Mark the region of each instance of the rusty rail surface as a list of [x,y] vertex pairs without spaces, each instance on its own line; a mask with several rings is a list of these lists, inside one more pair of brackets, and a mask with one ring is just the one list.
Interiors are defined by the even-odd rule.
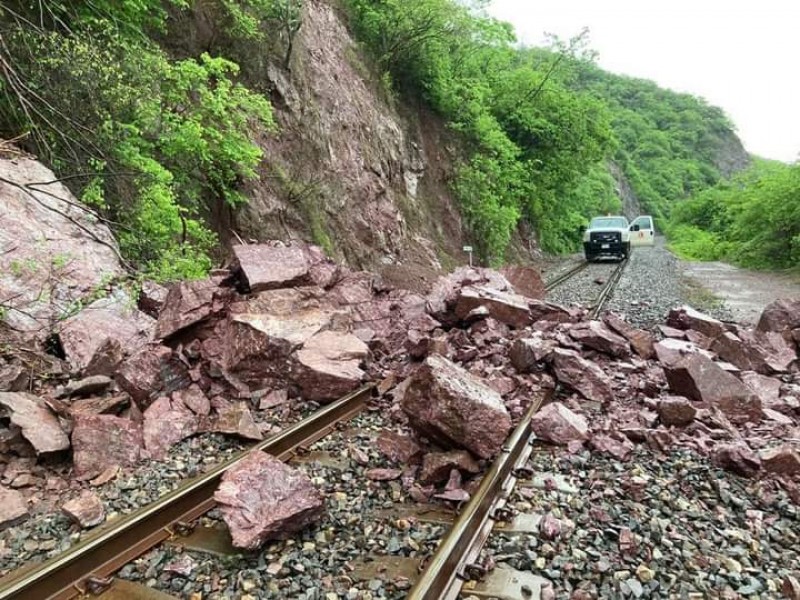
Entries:
[[472,564],[477,558],[481,548],[490,534],[496,520],[506,520],[507,515],[504,506],[518,478],[519,470],[525,465],[532,451],[532,440],[531,418],[538,410],[546,397],[542,397],[531,406],[504,446],[501,453],[483,479],[477,492],[464,508],[446,536],[441,542],[414,586],[406,596],[406,600],[452,600],[458,597],[463,581],[481,576],[480,567]]
[[0,600],[69,600],[85,593],[91,586],[93,581],[99,581],[110,576],[123,566],[146,551],[173,536],[173,528],[183,523],[189,523],[211,509],[215,504],[212,496],[225,472],[252,451],[265,451],[285,460],[299,447],[313,443],[328,434],[337,424],[353,417],[364,410],[375,385],[369,384],[323,408],[312,415],[248,449],[210,471],[189,481],[171,493],[112,524],[101,525],[81,542],[64,553],[33,568],[25,568],[0,579]]
[[594,305],[589,312],[589,319],[597,319],[610,296],[620,279],[628,262],[628,258],[622,260],[609,278],[599,295]]
[[545,290],[550,291],[559,285],[563,283],[587,268],[589,264],[586,260],[575,267],[545,283]]

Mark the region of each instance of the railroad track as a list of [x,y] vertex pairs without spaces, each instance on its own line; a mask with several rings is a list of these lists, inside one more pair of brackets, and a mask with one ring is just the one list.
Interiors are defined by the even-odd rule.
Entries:
[[586,261],[584,261],[560,275],[555,277],[545,284],[545,290],[550,291],[573,277],[587,268],[590,264]]
[[[617,263],[613,271],[604,283],[600,292],[592,302],[589,314],[590,319],[597,319],[610,298],[624,271],[628,262],[628,258]],[[546,283],[545,288],[547,292],[551,291],[575,277],[584,271],[589,267],[590,263],[583,262]]]
[[224,473],[253,451],[265,451],[285,461],[299,450],[324,437],[340,423],[349,420],[364,410],[374,387],[371,383],[327,406],[310,416],[243,452],[205,474],[190,480],[163,498],[130,514],[116,522],[100,526],[81,542],[64,553],[33,567],[23,568],[0,579],[0,600],[69,600],[107,587],[111,576],[123,566],[174,535],[185,524],[191,523],[214,507],[213,495]]

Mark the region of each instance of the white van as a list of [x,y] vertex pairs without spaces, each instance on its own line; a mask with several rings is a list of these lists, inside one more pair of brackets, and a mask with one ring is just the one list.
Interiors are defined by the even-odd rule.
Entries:
[[648,215],[640,216],[634,220],[630,226],[630,245],[634,247],[637,246],[653,246],[655,242],[655,232],[653,218]]

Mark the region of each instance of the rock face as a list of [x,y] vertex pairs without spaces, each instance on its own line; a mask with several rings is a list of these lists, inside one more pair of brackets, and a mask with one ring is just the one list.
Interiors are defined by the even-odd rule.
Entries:
[[28,514],[27,502],[19,491],[0,486],[0,531],[6,528],[17,524],[26,518]]
[[123,275],[114,239],[106,226],[99,223],[88,209],[80,209],[81,205],[63,184],[55,181],[56,176],[39,162],[24,157],[12,160],[0,159],[0,177],[14,184],[0,182],[0,205],[2,209],[2,225],[0,229],[0,288],[3,300],[14,299],[4,319],[15,329],[31,333],[41,338],[49,336],[51,326],[68,313],[75,303],[100,287],[102,283]]
[[299,384],[306,399],[324,401],[333,400],[355,389],[362,381],[364,374],[359,365],[367,356],[370,350],[364,343],[352,334],[324,331],[312,336],[296,354],[295,361],[294,378]]
[[320,493],[303,473],[290,467],[279,460],[263,452],[253,452],[226,472],[214,496],[223,518],[229,527],[235,547],[253,550],[268,540],[282,538],[303,528],[322,514],[324,510],[324,500]]
[[455,314],[460,319],[465,319],[472,311],[481,307],[485,308],[489,316],[509,326],[521,328],[531,323],[528,301],[525,297],[484,287],[468,287],[461,290],[455,308]]
[[569,332],[570,337],[579,342],[584,346],[610,355],[617,358],[624,358],[630,356],[630,349],[627,340],[611,331],[599,321],[588,321],[590,322],[571,328]]
[[233,247],[233,252],[243,275],[244,280],[250,292],[254,293],[270,289],[310,284],[309,263],[302,249],[298,247],[284,247],[259,244],[260,245],[237,245]]
[[408,383],[401,404],[414,428],[448,446],[455,446],[467,449],[480,458],[489,458],[499,451],[511,428],[511,420],[500,395],[476,377],[444,358],[435,355],[427,358]]
[[9,410],[12,423],[21,429],[23,437],[30,442],[37,454],[45,454],[65,450],[70,447],[69,438],[60,425],[58,419],[50,410],[41,399],[31,394],[8,392],[0,392],[0,405]]
[[82,414],[75,417],[72,434],[73,458],[76,476],[80,479],[90,479],[109,468],[115,466],[126,467],[135,465],[142,455],[143,445],[142,427],[130,420],[108,415],[86,415]]
[[65,503],[62,507],[63,512],[68,516],[73,519],[83,528],[88,528],[101,524],[105,519],[105,510],[101,499],[93,492],[86,490],[77,497]]
[[705,356],[698,353],[690,353],[675,361],[664,365],[665,374],[672,392],[720,409],[733,423],[758,422],[762,417],[760,399],[748,389],[742,382]]
[[554,402],[545,406],[534,415],[531,420],[532,429],[538,438],[559,445],[566,445],[574,441],[584,441],[588,439],[589,428],[584,418],[571,410],[559,402]]
[[589,400],[600,402],[608,402],[613,401],[615,397],[609,379],[597,365],[581,357],[577,352],[561,348],[553,350],[552,358],[555,374],[558,380],[576,391]]

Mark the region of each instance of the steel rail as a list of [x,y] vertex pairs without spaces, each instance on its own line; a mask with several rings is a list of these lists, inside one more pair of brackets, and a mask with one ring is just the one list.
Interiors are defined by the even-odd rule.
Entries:
[[597,298],[594,305],[589,312],[589,319],[597,319],[610,296],[620,279],[628,262],[628,258],[622,260],[607,281]]
[[458,596],[463,581],[469,578],[466,572],[470,562],[476,559],[483,544],[492,530],[497,511],[503,507],[516,482],[517,469],[524,466],[532,451],[531,417],[537,412],[545,397],[531,406],[504,446],[501,453],[483,479],[478,490],[460,514],[430,560],[405,600],[452,600]]
[[299,447],[313,443],[328,434],[338,423],[349,419],[364,410],[375,384],[369,384],[327,406],[297,423],[244,451],[205,474],[188,481],[179,488],[155,502],[127,515],[118,522],[102,525],[76,546],[32,569],[25,568],[0,579],[0,600],[69,600],[85,593],[91,582],[109,577],[124,565],[153,547],[173,536],[173,528],[183,523],[189,523],[215,507],[213,495],[224,473],[252,451],[265,451],[285,461]]
[[574,267],[566,272],[554,278],[545,284],[545,290],[550,291],[559,285],[570,279],[574,276],[588,267],[589,263],[585,261]]

